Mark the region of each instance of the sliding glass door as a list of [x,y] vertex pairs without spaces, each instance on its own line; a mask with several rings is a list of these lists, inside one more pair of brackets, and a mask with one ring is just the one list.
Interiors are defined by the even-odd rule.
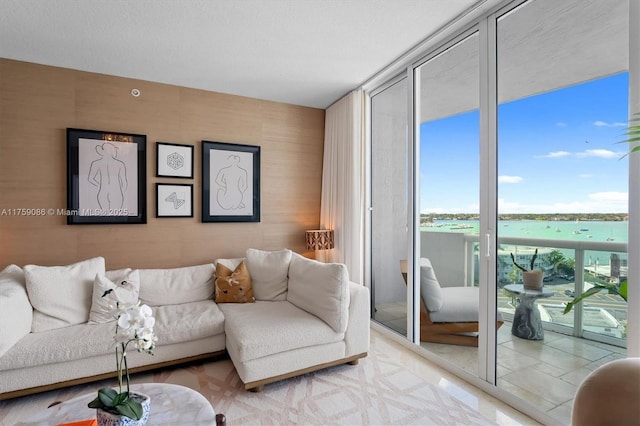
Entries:
[[[627,303],[615,294],[602,293],[587,299],[566,313],[567,303],[598,283],[618,286],[627,276],[628,162],[622,159],[625,147],[616,144],[626,124],[628,109],[628,2],[534,0],[497,17],[498,159],[497,287],[498,307],[507,322],[497,333],[497,386],[528,401],[557,418],[568,420],[577,387],[590,371],[607,361],[625,356]],[[538,270],[540,289],[528,285],[529,274],[519,268]]]
[[[509,394],[511,403],[544,423],[569,423],[573,399],[580,383],[594,369],[611,360],[640,354],[638,269],[639,227],[629,219],[640,214],[638,169],[640,153],[624,156],[629,146],[615,143],[624,139],[629,114],[640,110],[640,24],[640,6],[629,1],[575,0],[516,0],[479,18],[405,64],[405,73],[370,92],[371,108],[370,207],[372,319],[417,344],[462,377],[489,383],[495,395]],[[611,288],[574,304],[575,299],[598,285]],[[456,308],[455,316],[439,316],[442,307],[451,301]],[[629,281],[628,302],[617,295]],[[457,294],[448,299],[450,288]]]
[[477,375],[478,359],[479,292],[478,269],[479,198],[479,38],[477,32],[473,32],[428,59],[415,69],[417,99],[416,106],[416,142],[419,146],[419,194],[420,224],[419,281],[421,289],[420,343],[422,347],[445,358],[473,375]]

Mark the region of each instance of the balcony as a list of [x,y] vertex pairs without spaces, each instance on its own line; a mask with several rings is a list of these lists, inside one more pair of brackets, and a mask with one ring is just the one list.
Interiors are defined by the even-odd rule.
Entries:
[[[502,280],[497,280],[497,305],[506,323],[497,331],[497,386],[533,404],[555,418],[569,422],[572,402],[578,386],[587,374],[606,362],[626,356],[626,302],[617,295],[600,293],[579,304],[568,314],[562,314],[565,304],[591,286],[593,282],[615,281],[626,277],[626,243],[606,241],[581,241],[529,238],[504,237],[499,239],[497,271]],[[559,271],[551,265],[541,265],[546,275],[545,289],[552,292],[554,296],[536,300],[544,331],[544,340],[527,340],[512,335],[511,329],[517,297],[503,289],[510,275],[513,283],[519,281],[519,276],[511,271],[512,265],[509,253],[517,251],[522,261],[537,247],[541,253],[556,250],[561,251],[574,265],[573,275]],[[424,230],[421,234],[421,256],[430,258],[441,284],[462,283],[468,286],[477,285],[478,270],[478,235]],[[423,348],[453,363],[473,375],[477,376],[478,348],[421,342]],[[376,303],[374,319],[401,334],[406,334],[406,293],[398,301],[387,303]]]

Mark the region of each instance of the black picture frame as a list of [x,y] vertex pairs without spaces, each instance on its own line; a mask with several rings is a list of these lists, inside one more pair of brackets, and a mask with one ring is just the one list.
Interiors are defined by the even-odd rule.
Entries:
[[[146,203],[146,135],[107,131],[67,128],[67,224],[147,224]],[[113,178],[108,181],[102,179],[107,173]]]
[[189,179],[194,179],[194,146],[190,145],[164,142],[156,142],[156,177],[165,177]]
[[193,218],[193,184],[160,183],[156,183],[156,218]]
[[208,141],[202,141],[202,222],[260,222],[260,146],[247,145]]

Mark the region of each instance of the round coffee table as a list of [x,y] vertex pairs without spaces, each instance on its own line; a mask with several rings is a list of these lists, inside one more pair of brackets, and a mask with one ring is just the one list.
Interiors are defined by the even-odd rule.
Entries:
[[523,284],[511,284],[503,286],[505,290],[520,298],[520,302],[515,310],[512,327],[512,334],[518,337],[530,340],[544,340],[544,332],[540,315],[538,308],[535,302],[537,298],[545,298],[552,297],[554,293],[544,288],[540,291],[524,289]]
[[[150,415],[148,425],[172,425],[184,424],[186,418],[189,425],[216,425],[216,415],[213,408],[206,398],[199,393],[189,388],[179,385],[159,383],[146,383],[142,384],[131,385],[131,391],[139,392],[150,396],[151,400]],[[17,425],[40,425],[45,426],[96,418],[95,409],[88,408],[87,404],[95,398],[97,394],[97,388],[95,392],[81,395],[36,413]]]

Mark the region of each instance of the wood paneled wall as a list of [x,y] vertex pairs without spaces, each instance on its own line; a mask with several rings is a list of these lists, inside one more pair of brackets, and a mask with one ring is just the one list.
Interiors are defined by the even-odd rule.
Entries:
[[[67,225],[65,216],[18,216],[6,214],[0,216],[0,268],[12,263],[18,264],[63,265],[99,255],[105,257],[108,269],[125,267],[154,268],[185,266],[209,262],[218,257],[240,257],[250,247],[271,250],[286,248],[304,254],[304,230],[317,228],[319,221],[324,131],[324,110],[303,107],[156,83],[8,60],[0,58],[0,213],[5,209],[29,208],[66,209],[66,127],[147,135],[147,224],[111,225]],[[261,223],[201,223],[201,140],[261,145]],[[194,180],[156,178],[156,141],[195,145]],[[194,218],[155,218],[155,182],[194,183]],[[141,96],[136,98],[130,94],[132,88],[140,88]]]

